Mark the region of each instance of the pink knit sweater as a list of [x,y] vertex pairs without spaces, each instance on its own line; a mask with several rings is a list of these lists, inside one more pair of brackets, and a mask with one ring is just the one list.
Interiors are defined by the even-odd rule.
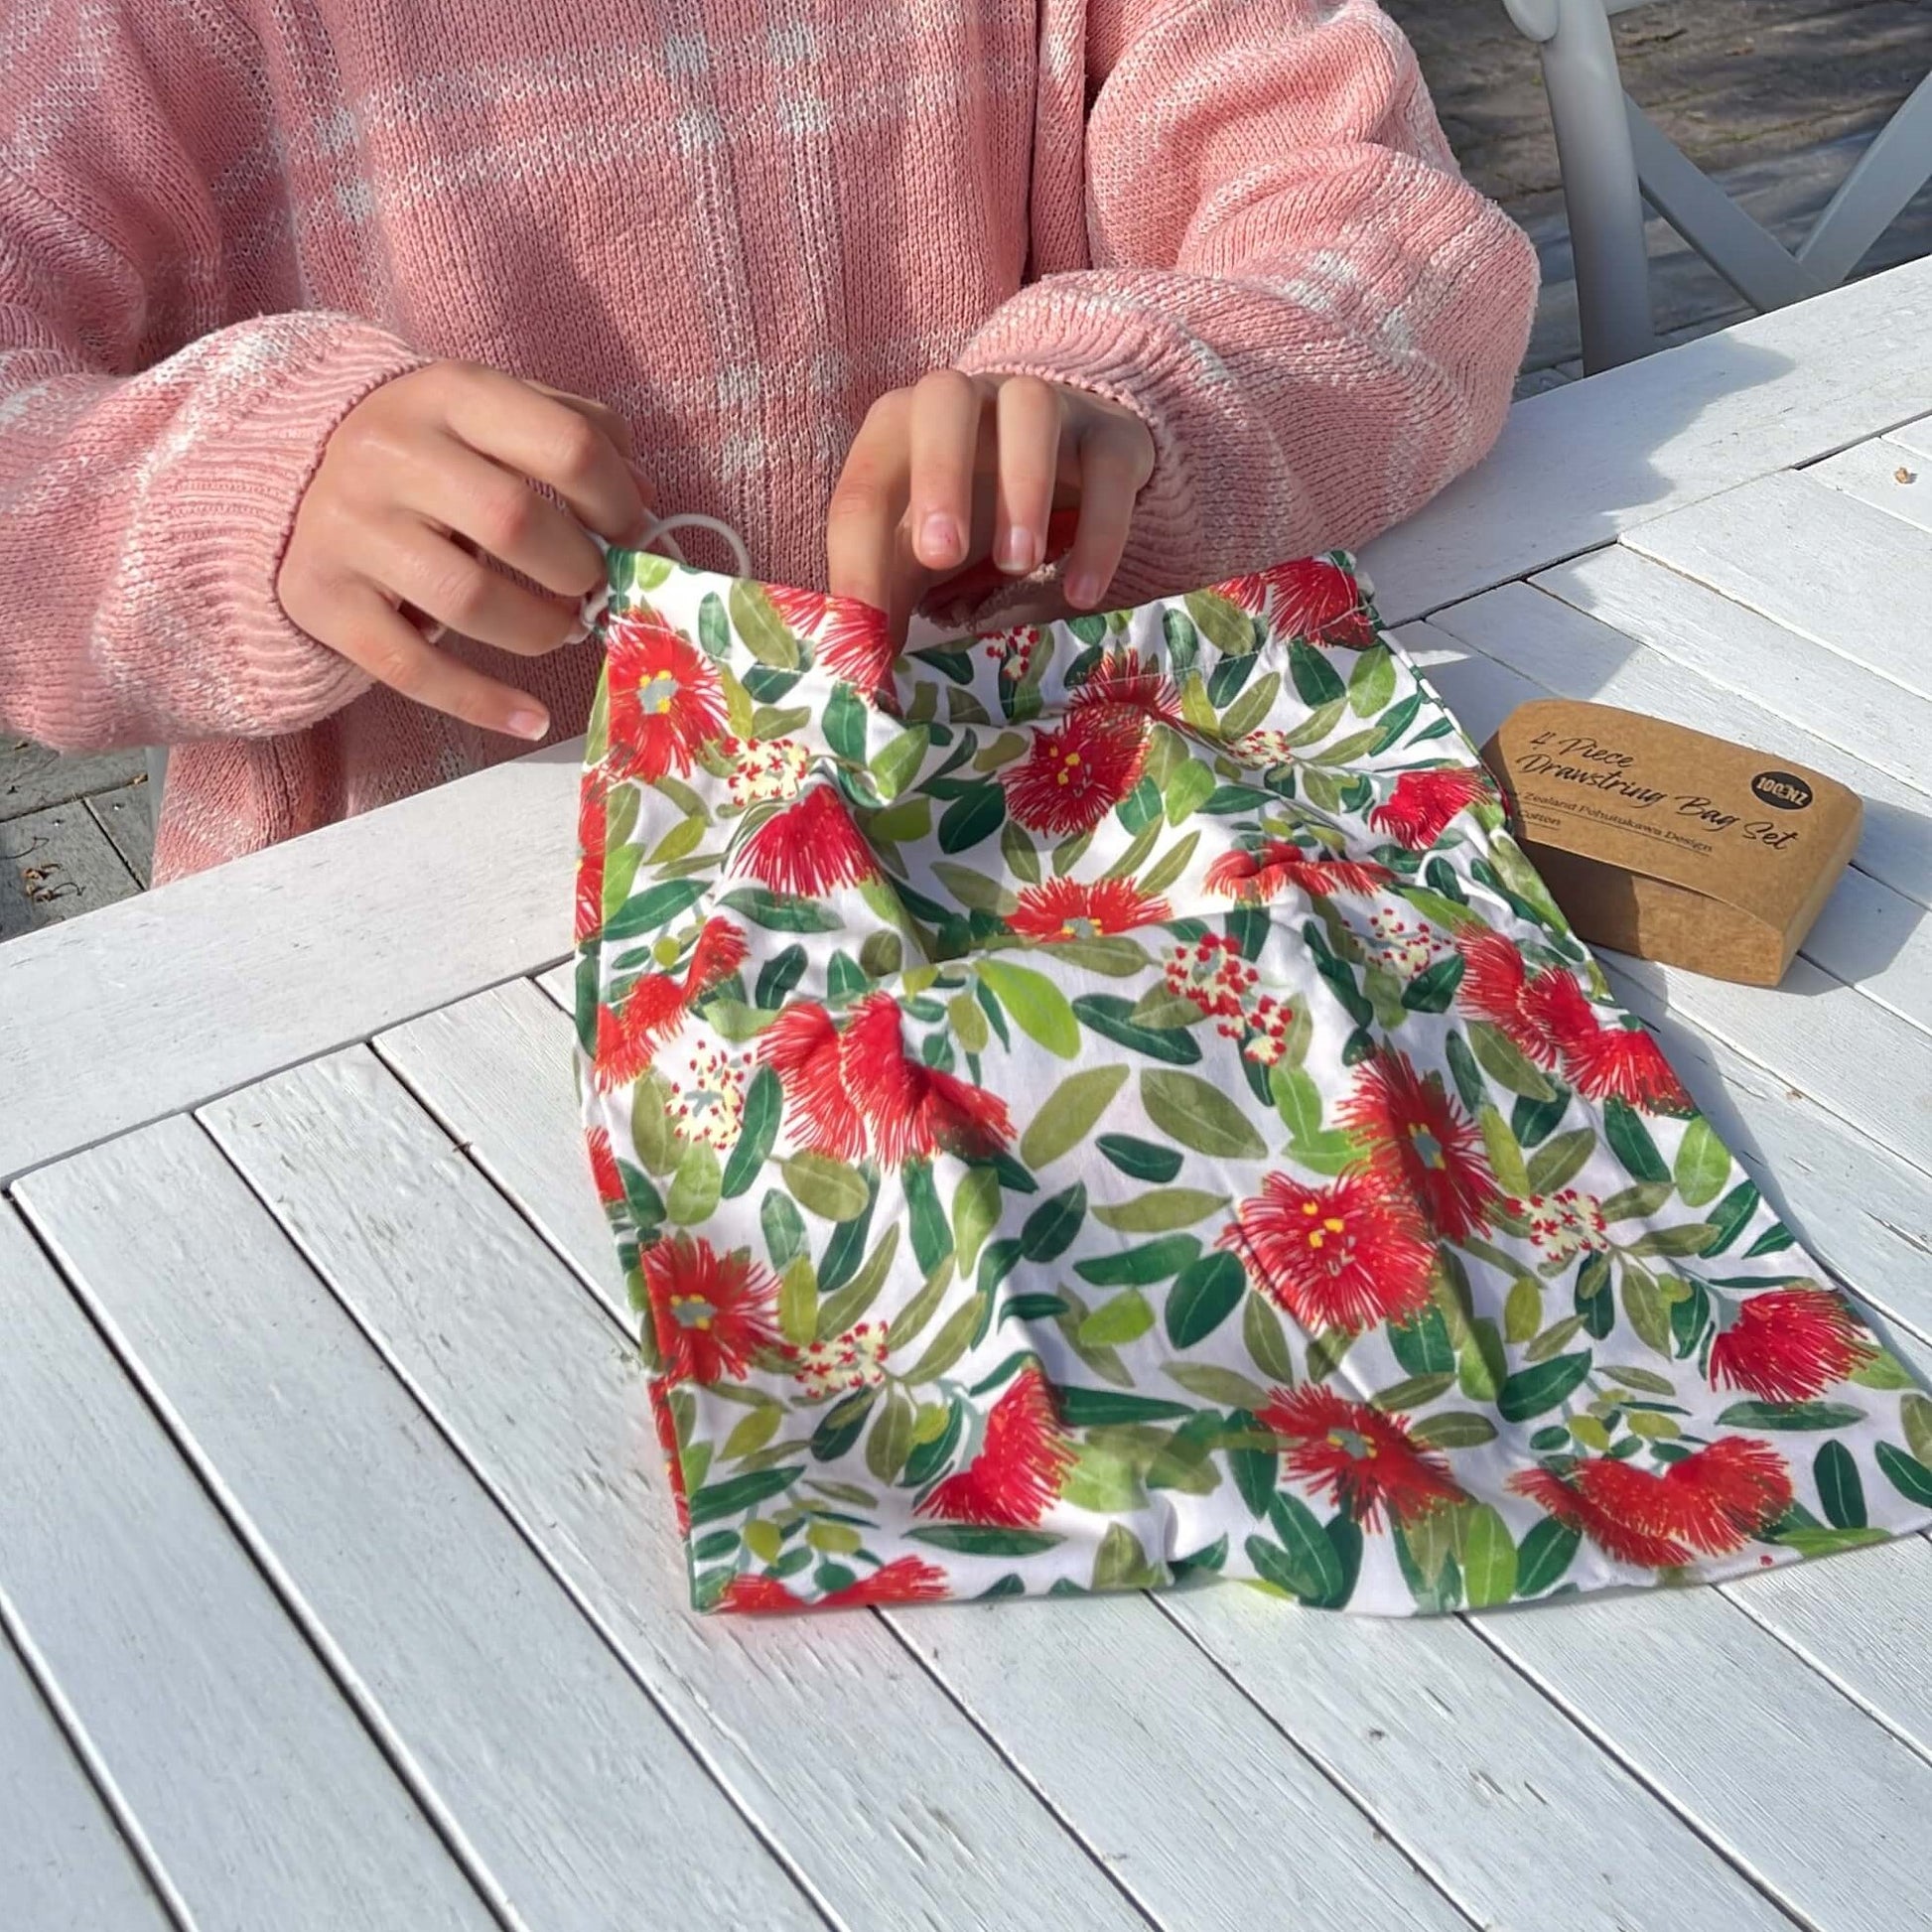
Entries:
[[[298,500],[336,424],[372,386],[431,357],[465,357],[606,400],[628,421],[659,505],[724,517],[770,580],[822,584],[824,511],[844,454],[871,398],[937,365],[1035,372],[1119,399],[1145,415],[1159,451],[1115,595],[1121,603],[1378,532],[1478,458],[1498,431],[1532,312],[1535,260],[1519,231],[1457,178],[1406,42],[1367,0],[33,0],[0,14],[0,722],[63,748],[175,745],[156,873],[177,876],[527,750],[418,708],[368,681],[286,620],[273,587]],[[532,662],[466,645],[472,660],[537,692],[564,736],[583,729],[597,665],[584,645]]]

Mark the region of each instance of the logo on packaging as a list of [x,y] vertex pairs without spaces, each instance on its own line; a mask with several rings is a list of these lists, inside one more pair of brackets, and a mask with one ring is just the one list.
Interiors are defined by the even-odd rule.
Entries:
[[1757,773],[1751,780],[1751,791],[1759,800],[1781,810],[1803,810],[1813,802],[1813,790],[1806,780],[1790,772],[1771,769]]

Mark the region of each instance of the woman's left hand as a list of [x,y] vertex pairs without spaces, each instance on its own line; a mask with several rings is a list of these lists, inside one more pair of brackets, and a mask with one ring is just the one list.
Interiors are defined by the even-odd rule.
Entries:
[[1024,578],[1047,562],[1047,525],[1057,509],[1078,512],[1072,544],[1061,566],[1059,599],[1075,611],[1099,607],[1118,568],[1127,540],[1135,499],[1155,468],[1154,439],[1134,412],[1080,390],[1029,376],[972,376],[938,369],[910,388],[892,391],[874,404],[849,453],[830,506],[827,537],[830,591],[886,610],[897,638],[931,590],[985,559],[1010,578]]

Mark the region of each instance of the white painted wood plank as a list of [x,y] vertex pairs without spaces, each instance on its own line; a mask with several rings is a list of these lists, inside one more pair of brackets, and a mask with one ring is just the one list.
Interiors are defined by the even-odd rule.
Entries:
[[[687,1727],[698,1751],[797,1863],[843,1924],[860,1925],[1133,1925],[1135,1916],[1102,1875],[872,1615],[769,1621],[694,1614],[640,1371],[615,1324],[371,1054],[353,1050],[289,1072],[207,1109],[208,1129],[565,1578],[637,1674]],[[495,994],[452,1010],[433,1052],[414,1056],[426,1093],[447,1118],[463,1117],[478,1161],[540,1175],[595,1206],[563,1057],[534,1031],[505,1030]],[[570,1239],[586,1232],[579,1217],[545,1200],[544,1225]],[[591,1232],[598,1251],[611,1245],[601,1214]],[[476,1062],[493,1055],[500,1063],[488,1079]]]
[[85,921],[31,933],[0,947],[0,1060],[9,1082],[0,1114],[0,1180],[486,986],[542,967],[569,951],[580,744],[549,749],[105,908]]
[[1834,659],[1864,666],[1903,690],[1910,715],[1922,722],[1931,712],[1932,670],[1924,649],[1927,611],[1932,608],[1932,546],[1922,531],[1846,493],[1827,487],[1803,472],[1788,472],[1761,479],[1632,531],[1625,540],[1629,547],[1707,585],[1824,647],[1821,668],[1844,672]]
[[9,1208],[0,1203],[0,1301],[6,1328],[0,1375],[0,1591],[83,1738],[201,1932],[340,1932],[344,1926],[448,1927],[480,1932],[491,1922],[469,1884],[59,1277]]
[[[494,1896],[531,1932],[594,1932],[640,1917],[683,1926],[733,1918],[775,1927],[818,1927],[822,1921],[555,1581],[196,1123],[177,1117],[36,1173],[16,1190],[55,1253],[174,1418],[179,1439],[221,1483],[238,1529],[280,1574],[315,1637],[339,1655],[367,1721],[464,1840]],[[378,1229],[393,1184],[364,1203]]]
[[1860,443],[1806,470],[1805,474],[1814,481],[1847,493],[1920,529],[1932,532],[1932,470],[1925,455],[1914,451],[1896,436]]
[[1880,433],[1932,409],[1932,361],[1923,350],[1932,326],[1932,259],[1917,262],[1516,404],[1495,451],[1476,469],[1363,553],[1382,609],[1392,621],[1405,621],[1598,545],[1673,509]]
[[0,1903],[12,1932],[169,1932],[168,1917],[11,1644],[0,1631]]
[[[1472,1620],[1470,1628],[1515,1663],[1759,1879],[1774,1898],[1822,1932],[1855,1932],[1920,1921],[1926,1895],[1924,1820],[1932,1814],[1932,1768],[1716,1589],[1597,1596],[1567,1602],[1560,1613],[1506,1612]],[[1861,1552],[1832,1561],[1850,1570],[1870,1552]]]
[[1634,1927],[1696,1927],[1702,1932],[1789,1926],[1790,1921],[1622,1767],[1561,1721],[1549,1703],[1456,1618],[1427,1618],[1396,1626],[1373,1619],[1295,1612],[1253,1590],[1229,1587],[1179,1592],[1164,1598],[1164,1607],[1304,1749],[1311,1750],[1377,1816],[1394,1819],[1416,1855],[1469,1914],[1484,1926],[1537,1928],[1552,1924],[1558,1885],[1565,1932],[1627,1932]]
[[562,1258],[585,1266],[591,1286],[627,1334],[637,1332],[607,1217],[587,1180],[587,1158],[580,1134],[518,1131],[532,1122],[575,1124],[578,1114],[572,1071],[573,1023],[531,981],[513,981],[391,1030],[373,1042],[380,1057],[404,1081]]
[[[1136,1610],[1113,1610],[1132,1637],[1096,1636],[1093,1604],[1059,1604],[1028,1616],[1023,1605],[897,1614],[893,1621],[906,1642],[940,1671],[1049,1796],[1102,1852],[1129,1851],[1118,1874],[1168,1922],[1195,1922],[1163,1894],[1150,1895],[1141,1888],[1186,1869],[1186,1853],[1164,1854],[1148,1879],[1149,1843],[1163,1847],[1204,1828],[1215,1845],[1225,1836],[1228,1796],[1221,1754],[1246,1767],[1263,1747],[1246,1718],[1232,1716],[1189,1659],[1149,1638]],[[569,1024],[557,1013],[553,1048],[542,1046],[542,1028],[505,1030],[492,1007],[505,996],[494,992],[380,1038],[378,1048],[388,1056],[403,1034],[412,1035],[411,1080],[492,1173],[516,1165],[590,1199],[568,1079],[556,1077],[568,1054]],[[1497,1844],[1468,1851],[1459,1843],[1460,1821],[1452,1806],[1421,1808],[1422,1832],[1408,1811],[1375,1806],[1380,1823],[1473,1917],[1506,1918],[1517,1888],[1535,1883],[1534,1831],[1549,1833],[1548,1817],[1522,1815],[1522,1858],[1513,1862]],[[1542,1760],[1572,1766],[1581,1788],[1595,1794],[1616,1777],[1554,1709],[1527,1691],[1480,1646],[1464,1645],[1466,1702],[1495,1713],[1496,1736],[1526,1736]],[[1167,1780],[1101,1804],[1089,1798],[1091,1736],[1104,1709],[1107,1723],[1135,1732],[1135,1764],[1171,1763],[1191,1783],[1180,1809]],[[1730,1895],[1720,1864],[1662,1817],[1656,1823],[1651,1867],[1659,1885],[1676,1881],[1684,1896],[1717,1903]],[[1429,1706],[1415,1720],[1439,1761],[1453,1763],[1459,1780],[1473,1775],[1462,1724],[1442,1726]],[[1280,1819],[1321,1812],[1330,1800],[1302,1784],[1281,1789],[1278,1769],[1259,1785]],[[280,1140],[285,1152],[333,1145],[330,1110],[292,1115]],[[410,1172],[384,1133],[362,1120],[349,1138],[390,1173]],[[1138,1661],[1116,1684],[1096,1683],[1092,1664],[1067,1662],[1069,1643],[1081,1657],[1117,1657],[1130,1642]],[[1327,1673],[1328,1694],[1339,1712],[1356,1709],[1360,1675],[1344,1664]],[[599,1253],[609,1240],[601,1223],[574,1214],[567,1223]],[[533,1199],[520,1202],[533,1221],[564,1226],[562,1211]],[[1036,1692],[1033,1678],[1040,1671],[1071,1675],[1057,1696]],[[462,1237],[460,1224],[424,1228],[423,1240],[437,1248]],[[1635,1880],[1626,1875],[1599,1893],[1604,1900],[1628,1896]],[[317,1079],[326,1069],[312,1068],[273,1084],[279,1089]],[[1288,1617],[1299,1628],[1328,1630],[1336,1619]],[[1249,1844],[1255,1841],[1257,1798],[1244,1799]],[[1149,1708],[1144,1693],[1150,1683],[1170,1686],[1158,1707]],[[643,1610],[660,1633],[668,1616],[646,1597]],[[1081,1620],[1059,1641],[1059,1611]],[[498,1061],[488,1077],[470,1061],[483,1055]],[[1160,1746],[1136,1730],[1142,1725],[1163,1727]],[[1373,1725],[1377,1704],[1357,1710],[1363,1728]],[[635,1557],[624,1558],[628,1576],[644,1575]],[[1216,1749],[1206,1752],[1200,1740],[1212,1725]],[[1281,1874],[1266,1864],[1258,1874],[1273,1884]],[[1343,1843],[1353,1845],[1355,1827],[1344,1819]],[[481,1204],[462,1209],[465,1223],[481,1214]],[[719,1697],[686,1661],[683,1671]],[[1648,1808],[1651,1800],[1636,1793],[1627,1803]],[[1209,1811],[1204,1827],[1197,1821],[1196,1805]],[[278,1173],[309,1174],[307,1164]],[[1171,1736],[1178,1713],[1186,1730]],[[1284,1617],[1280,1604],[1268,1604],[1267,1614]],[[410,1187],[412,1203],[430,1190]],[[999,1612],[1023,1611],[1017,1624]],[[1310,1748],[1293,1725],[1298,1747]],[[1292,1763],[1285,1744],[1276,1757]],[[523,1347],[512,1331],[505,1344]],[[1728,1922],[1714,1908],[1713,1924]]]
[[533,977],[535,982],[567,1015],[574,1014],[575,960],[567,960]]
[[1899,426],[1891,432],[1891,439],[1916,456],[1932,460],[1932,413]]

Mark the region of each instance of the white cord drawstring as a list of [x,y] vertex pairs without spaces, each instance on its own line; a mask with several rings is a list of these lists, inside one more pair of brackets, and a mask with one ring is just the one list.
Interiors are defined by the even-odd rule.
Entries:
[[[733,527],[719,519],[697,513],[680,513],[651,522],[635,547],[641,550],[660,550],[681,566],[690,567],[670,531],[681,528],[701,528],[718,536],[730,548],[739,576],[750,577],[753,573],[748,547]],[[586,640],[605,612],[609,597],[608,583],[600,583],[580,604],[577,621],[566,641],[574,643]],[[594,532],[587,532],[604,555],[613,547]]]

